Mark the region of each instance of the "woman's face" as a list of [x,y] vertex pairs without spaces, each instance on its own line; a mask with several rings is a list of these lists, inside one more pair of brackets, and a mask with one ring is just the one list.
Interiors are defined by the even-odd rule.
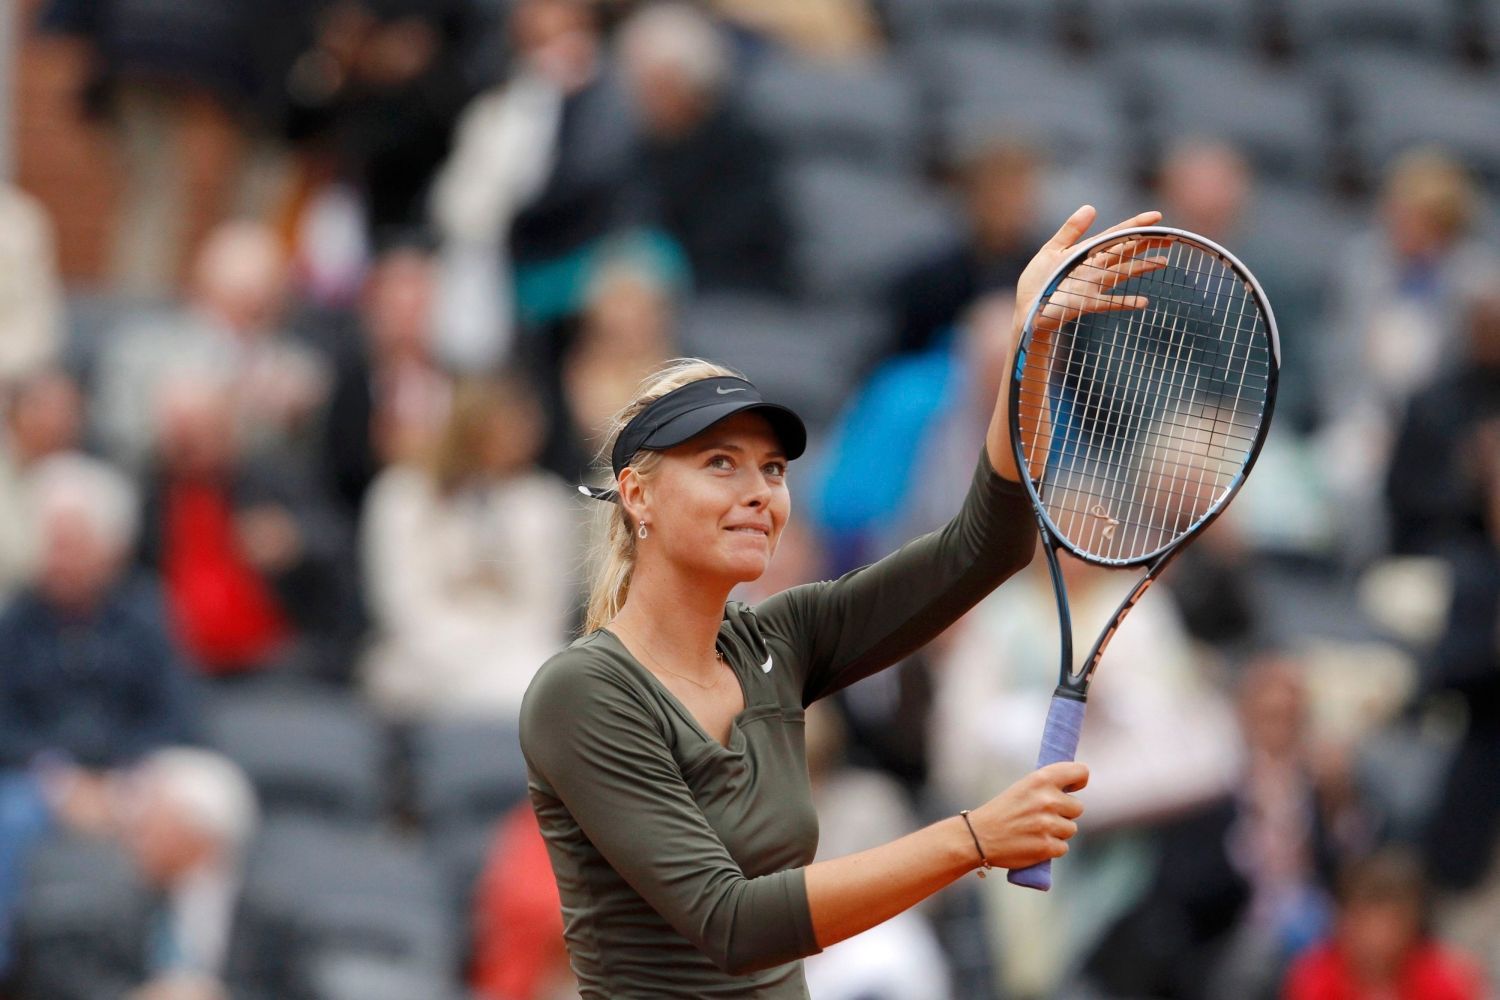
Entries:
[[631,513],[648,524],[648,538],[638,542],[638,558],[644,561],[659,558],[685,569],[732,584],[757,579],[766,570],[790,513],[790,500],[786,480],[786,460],[781,443],[764,417],[750,410],[726,418],[690,440],[665,451],[655,474],[645,483],[627,491]]

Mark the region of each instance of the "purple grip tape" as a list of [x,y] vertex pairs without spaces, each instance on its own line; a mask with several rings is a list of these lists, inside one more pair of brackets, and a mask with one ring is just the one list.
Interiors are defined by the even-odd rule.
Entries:
[[[1037,765],[1038,769],[1054,763],[1075,760],[1086,705],[1083,701],[1058,695],[1053,696],[1045,726]],[[1010,870],[1008,880],[1013,884],[1044,891],[1051,888],[1051,861],[1047,860],[1025,868]]]

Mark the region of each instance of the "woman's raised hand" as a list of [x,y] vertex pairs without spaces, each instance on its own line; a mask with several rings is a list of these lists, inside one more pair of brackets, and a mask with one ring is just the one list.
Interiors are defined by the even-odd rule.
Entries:
[[[1142,308],[1147,304],[1143,296],[1109,296],[1109,291],[1133,277],[1165,267],[1163,259],[1141,256],[1166,244],[1147,239],[1135,240],[1109,247],[1088,260],[1089,267],[1076,269],[1056,290],[1034,324],[1034,335],[1052,333],[1065,323],[1088,313]],[[1040,296],[1046,282],[1069,255],[1094,221],[1097,213],[1092,206],[1086,205],[1077,209],[1027,265],[1018,281],[1014,329],[1017,337],[1027,316]],[[1158,223],[1162,217],[1160,212],[1148,211],[1118,223],[1106,232]]]
[[1058,858],[1068,851],[1067,842],[1078,830],[1076,821],[1083,811],[1083,805],[1072,793],[1088,784],[1088,768],[1079,762],[1064,762],[1049,765],[1029,773],[993,799],[970,812],[969,818],[986,856],[993,866],[1008,868],[1024,868],[1042,861]]

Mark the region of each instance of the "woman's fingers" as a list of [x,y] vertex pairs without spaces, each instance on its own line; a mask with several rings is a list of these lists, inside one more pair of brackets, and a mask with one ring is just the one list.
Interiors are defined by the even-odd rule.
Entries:
[[1133,278],[1159,270],[1168,266],[1165,258],[1153,257],[1151,258],[1139,258],[1116,265],[1108,270],[1100,283],[1101,290],[1108,291]]
[[1097,214],[1096,209],[1090,205],[1083,205],[1070,216],[1048,242],[1049,246],[1061,249],[1066,249],[1076,243],[1094,222]]
[[1123,229],[1157,224],[1162,218],[1162,212],[1155,210],[1149,210],[1108,228],[1104,232],[1113,232]]

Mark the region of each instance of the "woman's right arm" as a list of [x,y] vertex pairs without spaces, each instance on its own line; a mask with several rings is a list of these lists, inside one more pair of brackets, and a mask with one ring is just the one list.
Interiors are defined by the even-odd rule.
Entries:
[[846,939],[894,917],[980,865],[979,848],[994,868],[1019,868],[1064,855],[1084,806],[1070,793],[1086,785],[1089,773],[1083,764],[1068,762],[1046,766],[1027,775],[998,796],[968,813],[973,834],[961,816],[954,816],[887,844],[838,859],[815,863],[806,870],[806,887],[815,937],[820,949]]

